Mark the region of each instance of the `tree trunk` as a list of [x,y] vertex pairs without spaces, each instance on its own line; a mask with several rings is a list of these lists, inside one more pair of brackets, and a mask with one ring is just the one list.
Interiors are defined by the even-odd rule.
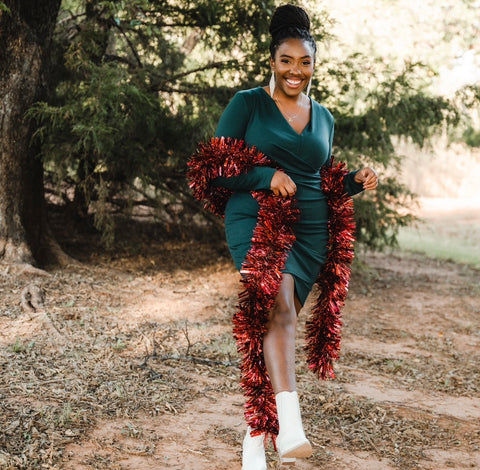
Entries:
[[43,166],[39,153],[39,148],[32,143],[33,127],[24,117],[25,113],[34,102],[47,99],[48,85],[47,75],[48,54],[59,9],[61,0],[2,0],[11,12],[0,12],[0,258],[7,262],[15,263],[44,264],[52,253],[52,246],[46,220],[43,181]]

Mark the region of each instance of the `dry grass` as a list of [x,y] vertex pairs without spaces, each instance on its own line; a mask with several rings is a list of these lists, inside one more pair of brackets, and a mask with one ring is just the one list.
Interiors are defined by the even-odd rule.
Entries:
[[[125,469],[152,468],[238,469],[243,427],[236,352],[229,323],[236,304],[237,275],[228,259],[211,245],[173,242],[145,245],[133,253],[128,246],[114,253],[92,256],[80,265],[57,271],[42,279],[3,276],[1,290],[3,301],[0,317],[0,469]],[[479,462],[480,410],[475,404],[479,397],[479,347],[480,343],[478,270],[416,256],[368,255],[363,257],[369,267],[356,271],[345,313],[344,349],[336,381],[319,383],[299,358],[298,373],[306,429],[316,447],[314,456],[296,467],[300,469],[388,468],[414,469],[465,468],[459,457],[475,466]],[[20,308],[20,291],[33,281],[42,286],[47,297],[43,314],[27,314]],[[271,448],[268,455],[272,465],[276,465],[276,455]],[[302,336],[304,315],[298,334]]]

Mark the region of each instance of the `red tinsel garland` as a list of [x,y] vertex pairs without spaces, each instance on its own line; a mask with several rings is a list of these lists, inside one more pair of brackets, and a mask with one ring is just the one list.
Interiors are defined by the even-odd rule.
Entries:
[[[263,355],[263,341],[269,314],[279,290],[286,259],[295,239],[293,226],[299,214],[294,199],[274,196],[270,191],[253,191],[252,194],[259,204],[257,222],[252,239],[252,244],[241,269],[244,290],[239,294],[238,310],[233,318],[234,330],[238,351],[242,355],[241,370],[242,374],[241,385],[246,396],[245,415],[247,422],[254,431],[252,435],[269,434],[275,439],[278,432],[278,424],[274,394],[267,372]],[[320,290],[307,327],[306,349],[310,368],[323,379],[334,377],[333,360],[338,358],[340,346],[341,310],[347,293],[350,273],[349,266],[353,258],[354,227],[352,199],[345,194],[343,179],[346,173],[344,164],[334,165],[333,156],[331,164],[321,169],[322,189],[327,197],[329,205],[329,238],[327,260],[316,282]],[[190,159],[188,176],[194,197],[204,202],[205,208],[222,217],[232,191],[211,184],[214,179],[220,176],[230,177],[245,173],[255,166],[274,166],[272,162],[254,147],[248,148],[243,141],[220,137],[200,144]]]
[[351,270],[350,266],[354,256],[355,227],[354,218],[353,200],[345,192],[343,178],[347,173],[344,162],[336,165],[332,155],[330,165],[321,168],[321,187],[328,200],[329,228],[329,235],[327,259],[316,281],[320,293],[314,305],[311,315],[310,320],[306,322],[306,343],[307,361],[310,368],[323,379],[334,377],[333,361],[339,357],[342,324],[341,319],[341,311],[347,295]]

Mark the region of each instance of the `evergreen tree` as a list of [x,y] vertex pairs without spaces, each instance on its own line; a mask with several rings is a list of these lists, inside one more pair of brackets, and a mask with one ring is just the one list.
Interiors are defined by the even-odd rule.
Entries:
[[[268,23],[276,3],[272,0],[232,0],[221,2],[214,0],[169,0],[114,2],[95,0],[70,0],[64,2],[57,26],[56,41],[56,99],[39,103],[28,113],[38,126],[36,136],[42,144],[42,153],[49,178],[58,183],[67,181],[74,189],[74,197],[64,198],[82,216],[94,207],[96,225],[111,241],[114,210],[138,203],[156,206],[157,215],[166,226],[173,223],[188,224],[198,216],[199,206],[191,199],[185,180],[186,162],[198,142],[211,136],[222,110],[237,90],[268,83]],[[413,218],[403,210],[412,196],[397,180],[398,162],[393,143],[395,138],[404,137],[421,144],[447,125],[458,123],[459,113],[454,103],[429,94],[426,72],[419,64],[406,64],[402,71],[393,70],[380,58],[353,54],[346,62],[318,57],[312,96],[331,110],[336,120],[335,154],[353,168],[367,163],[380,169],[381,185],[376,194],[362,196],[355,200],[359,240],[374,248],[394,244],[397,229]],[[328,19],[323,12],[312,16],[315,37],[320,41],[327,37]]]
[[24,118],[24,114],[35,101],[46,99],[49,91],[48,82],[48,49],[53,33],[61,0],[47,0],[42,2],[6,0],[0,3],[0,84],[0,259],[9,263],[30,264],[43,263],[53,258],[61,259],[61,251],[53,241],[49,233],[44,205],[43,174],[42,162],[38,157],[38,146],[31,145],[33,129]]

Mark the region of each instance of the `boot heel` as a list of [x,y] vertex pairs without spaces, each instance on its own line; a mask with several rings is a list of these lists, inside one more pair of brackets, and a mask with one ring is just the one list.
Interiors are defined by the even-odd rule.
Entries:
[[243,442],[242,463],[242,470],[267,470],[264,442],[265,436],[263,435],[252,437],[251,434],[252,429],[249,426]]
[[309,441],[305,439],[305,441],[288,449],[281,449],[284,451],[281,455],[281,459],[309,458],[312,454],[312,449],[311,445]]
[[303,428],[299,404],[298,396],[296,391],[290,392],[279,392],[276,396],[276,400],[279,423],[279,433],[276,441],[277,447],[281,462],[287,463],[285,459],[306,458],[312,455],[312,447],[305,435]]

